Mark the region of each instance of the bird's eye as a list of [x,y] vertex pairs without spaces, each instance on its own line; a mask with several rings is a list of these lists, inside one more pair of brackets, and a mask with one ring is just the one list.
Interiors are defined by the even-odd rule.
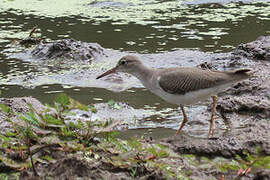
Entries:
[[127,61],[125,60],[121,60],[119,64],[122,65],[126,65],[127,63]]

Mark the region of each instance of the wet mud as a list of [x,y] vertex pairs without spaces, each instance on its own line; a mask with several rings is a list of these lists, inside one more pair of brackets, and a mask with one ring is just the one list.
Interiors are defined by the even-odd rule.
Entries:
[[[13,113],[10,114],[12,115],[8,115],[9,113],[2,111],[0,111],[0,128],[2,133],[4,133],[10,131],[12,126],[11,122],[22,124],[23,123],[20,117],[20,114],[28,114],[26,113],[30,112],[30,108],[33,107],[34,110],[38,112],[45,110],[45,106],[40,102],[36,99],[31,97],[22,97],[18,98],[0,98],[0,104],[3,104],[10,109]],[[5,120],[8,118],[12,121],[10,122]]]
[[[208,139],[204,138],[200,139],[195,139],[183,134],[182,135],[164,140],[167,143],[177,152],[207,156],[222,156],[227,158],[231,158],[237,155],[243,155],[244,151],[255,154],[258,147],[264,155],[269,155],[270,143],[270,135],[269,131],[270,123],[270,66],[269,62],[265,61],[270,54],[267,50],[270,46],[270,42],[266,41],[270,37],[261,37],[255,41],[240,46],[233,52],[242,51],[241,55],[233,53],[224,58],[215,59],[208,63],[203,63],[203,65],[213,69],[225,69],[247,67],[251,68],[253,73],[249,79],[238,83],[224,92],[222,94],[218,101],[217,107],[218,115],[225,121],[229,121],[230,129],[223,131],[223,134],[218,136],[214,139]],[[261,51],[252,51],[252,55],[247,60],[244,56],[251,53],[250,49],[244,49],[241,47],[255,47],[259,44],[261,49],[266,50],[262,60]],[[218,127],[216,131],[221,131]],[[210,112],[210,105],[208,109]]]
[[[269,37],[261,37],[255,41],[238,46],[236,50],[232,53],[214,54],[206,54],[199,62],[198,66],[205,68],[230,70],[228,69],[248,68],[252,69],[252,74],[250,78],[236,84],[221,94],[217,106],[217,113],[218,117],[229,124],[227,130],[223,130],[217,127],[216,131],[219,132],[213,139],[201,138],[196,138],[188,136],[188,129],[185,129],[183,134],[155,141],[169,147],[174,153],[181,154],[192,154],[199,157],[205,156],[211,158],[223,157],[229,160],[238,156],[245,156],[245,152],[252,154],[256,154],[259,148],[261,154],[265,156],[270,155],[270,134],[269,130],[270,124],[270,63],[267,59],[270,57],[269,50],[270,44]],[[79,156],[63,158],[59,156],[60,160],[45,167],[40,166],[40,172],[45,174],[49,173],[53,177],[67,178],[70,177],[76,178],[80,177],[96,179],[102,178],[105,179],[109,177],[113,179],[131,179],[130,174],[130,169],[126,168],[116,168],[107,162],[93,160],[87,161]],[[174,162],[170,159],[165,159],[165,163],[172,163],[175,167],[179,166],[183,166],[185,170],[193,171],[191,178],[200,178],[211,177],[214,179],[219,179],[223,173],[211,169],[203,170],[188,163],[184,159]],[[27,113],[29,110],[26,105],[30,102],[37,111],[41,111],[43,105],[33,98],[14,98],[12,99],[1,99],[0,102],[11,108],[16,112]],[[138,169],[137,179],[166,179],[165,175],[152,169],[148,169],[143,166]],[[155,66],[159,66],[160,59],[164,58],[169,54],[169,60],[175,53],[167,53],[156,55],[144,55],[144,58],[149,58],[149,63]],[[269,178],[269,170],[262,169],[251,173],[247,179],[254,179]],[[2,121],[6,118],[5,114],[1,112],[1,129],[8,130],[8,125]],[[178,56],[166,66],[174,66],[181,63],[178,59],[182,59]],[[136,114],[143,113],[140,111],[136,111],[126,105],[121,105],[125,107],[120,111],[132,111]],[[108,105],[100,104],[98,109],[109,109],[108,115],[113,108],[105,107]],[[21,174],[22,178],[26,178],[31,177],[31,172],[29,171]],[[58,48],[55,55],[54,53],[47,57],[58,57],[61,53]],[[200,121],[209,121],[208,116],[201,116]],[[46,58],[49,53],[40,53],[42,58]],[[231,174],[227,172],[226,177],[235,177],[235,174]],[[84,117],[89,116],[78,111],[79,116]],[[155,57],[163,57],[156,60]],[[210,111],[210,104],[207,109]],[[126,81],[125,76],[122,81]],[[35,55],[42,51],[38,51]]]
[[262,121],[260,122],[256,122],[250,123],[245,125],[245,127],[229,130],[228,132],[223,133],[223,135],[212,139],[204,138],[199,138],[197,139],[189,137],[186,135],[180,135],[176,137],[166,139],[164,142],[168,143],[175,152],[187,154],[195,154],[201,156],[205,156],[212,157],[221,156],[227,158],[232,158],[238,155],[243,156],[245,151],[250,153],[255,154],[258,147],[262,151],[260,152],[266,155],[270,155],[270,142],[269,138],[270,134],[268,130],[270,123],[266,121]]
[[84,42],[76,41],[72,39],[63,39],[65,40],[60,40],[55,42],[49,43],[42,43],[37,46],[31,53],[32,56],[37,59],[43,60],[43,61],[60,58],[64,61],[72,59],[72,60],[77,61],[88,61],[88,62],[98,58],[101,56],[105,55],[103,51],[105,50],[98,44],[96,43],[88,43]]
[[233,53],[233,54],[237,55],[241,55],[245,57],[251,58],[253,59],[270,61],[270,36],[262,36],[257,39],[256,40],[249,43],[244,44],[240,44]]

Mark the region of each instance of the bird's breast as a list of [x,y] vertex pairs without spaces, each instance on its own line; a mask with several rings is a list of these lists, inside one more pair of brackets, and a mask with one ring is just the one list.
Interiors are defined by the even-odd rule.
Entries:
[[203,101],[211,97],[212,96],[216,95],[228,87],[227,85],[222,85],[224,86],[219,86],[210,88],[202,89],[185,93],[186,94],[172,94],[165,91],[160,88],[158,88],[150,89],[151,92],[160,97],[164,100],[172,104],[181,105],[189,105],[194,104],[200,101]]

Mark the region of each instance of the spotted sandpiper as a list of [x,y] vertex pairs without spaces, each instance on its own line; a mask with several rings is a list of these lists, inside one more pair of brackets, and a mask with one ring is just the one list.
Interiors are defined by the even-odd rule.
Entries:
[[184,109],[184,106],[196,103],[196,102],[204,100],[212,96],[213,102],[210,122],[210,126],[208,136],[209,138],[213,136],[215,128],[215,124],[214,117],[216,111],[217,95],[220,92],[226,89],[233,84],[241,80],[247,79],[249,76],[248,72],[251,70],[247,69],[244,69],[232,71],[212,71],[207,69],[203,69],[194,67],[181,67],[162,69],[158,69],[150,68],[146,66],[135,56],[131,55],[127,55],[120,59],[115,67],[109,70],[95,79],[101,78],[105,76],[113,73],[120,72],[128,73],[138,78],[144,86],[152,92],[166,101],[173,104],[180,105],[183,116],[183,120],[179,128],[176,133],[179,134],[187,121],[187,116]]

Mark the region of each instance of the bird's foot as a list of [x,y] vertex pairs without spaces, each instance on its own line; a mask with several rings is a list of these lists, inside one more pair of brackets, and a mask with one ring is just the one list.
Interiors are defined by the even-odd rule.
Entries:
[[214,136],[214,131],[210,131],[208,135],[208,139],[215,140],[219,138]]
[[208,139],[211,140],[217,140],[219,138],[217,137],[211,136],[210,138],[208,135]]
[[174,135],[174,137],[177,137],[181,134],[176,132]]
[[180,130],[179,132],[179,128],[174,135],[173,137],[176,138],[182,135],[182,131]]
[[211,128],[208,134],[208,139],[212,139],[215,138],[214,135],[214,130],[212,129]]

